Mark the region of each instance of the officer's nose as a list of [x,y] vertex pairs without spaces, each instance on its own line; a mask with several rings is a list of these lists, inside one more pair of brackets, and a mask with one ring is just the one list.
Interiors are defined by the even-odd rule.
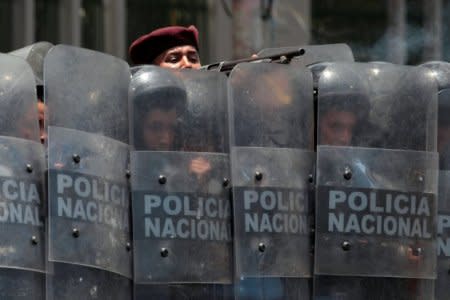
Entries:
[[193,66],[192,62],[188,59],[187,55],[183,55],[180,66],[180,68],[185,69],[192,69],[193,67]]

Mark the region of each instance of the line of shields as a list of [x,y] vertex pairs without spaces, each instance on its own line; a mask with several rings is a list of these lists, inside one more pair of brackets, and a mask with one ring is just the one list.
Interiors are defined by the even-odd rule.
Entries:
[[[450,103],[450,63],[435,62],[417,66],[355,62],[350,49],[344,45],[307,46],[302,49],[304,56],[284,64],[263,62],[238,64],[228,76],[215,71],[170,70],[152,66],[129,67],[126,61],[95,51],[70,46],[39,43],[0,57],[0,299],[337,299],[447,299],[450,280],[450,210],[449,193]],[[44,100],[40,122],[36,99]],[[266,49],[267,55],[287,49]]]

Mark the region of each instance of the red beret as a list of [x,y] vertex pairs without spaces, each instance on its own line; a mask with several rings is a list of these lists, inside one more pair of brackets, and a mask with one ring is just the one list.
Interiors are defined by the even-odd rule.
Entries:
[[198,31],[195,26],[192,25],[188,27],[176,26],[172,26],[160,28],[140,37],[132,43],[129,49],[129,55],[133,64],[152,64],[155,58],[166,50],[177,46],[190,45],[194,47],[198,50]]

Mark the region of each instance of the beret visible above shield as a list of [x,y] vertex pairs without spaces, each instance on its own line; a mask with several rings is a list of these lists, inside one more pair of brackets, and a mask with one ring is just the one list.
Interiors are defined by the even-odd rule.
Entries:
[[139,38],[132,43],[129,49],[129,54],[131,61],[135,64],[152,64],[155,58],[163,52],[171,48],[179,46],[190,45],[194,47],[198,50],[198,31],[195,26],[192,25],[188,27],[176,26],[163,27],[155,30]]

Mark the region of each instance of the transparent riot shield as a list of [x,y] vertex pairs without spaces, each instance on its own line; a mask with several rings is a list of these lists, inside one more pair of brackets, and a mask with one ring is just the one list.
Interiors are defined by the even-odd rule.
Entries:
[[310,193],[310,183],[312,179],[314,163],[314,154],[312,150],[313,130],[313,98],[312,75],[307,69],[283,65],[261,63],[259,64],[241,64],[235,67],[230,76],[231,92],[230,104],[231,168],[233,187],[233,193],[236,293],[238,299],[309,299],[310,295],[309,287],[312,274],[311,230],[312,212]]
[[450,137],[447,132],[450,132],[450,118],[447,116],[450,111],[450,80],[450,63],[444,63],[445,73],[447,79],[445,83],[439,84],[440,87],[445,88],[439,92],[438,98],[439,102],[439,109],[438,118],[439,122],[438,133],[438,148],[440,156],[439,191],[438,220],[437,224],[438,228],[437,253],[437,264],[436,299],[440,300],[448,298],[448,288],[450,280],[450,183]]
[[48,130],[48,160],[49,238],[48,259],[51,265],[51,273],[48,280],[48,299],[124,299],[131,298],[131,245],[129,213],[130,209],[127,173],[129,148],[128,143],[127,95],[130,75],[128,65],[122,60],[94,51],[69,46],[57,45],[47,55],[44,66],[45,82],[45,97],[48,107],[48,115],[46,119]]
[[268,56],[277,55],[281,53],[286,53],[291,51],[300,50],[302,55],[293,59],[291,64],[298,66],[307,66],[318,63],[327,62],[354,62],[353,52],[347,44],[327,44],[325,45],[312,45],[293,47],[269,48],[261,50],[257,55],[261,57]]
[[435,288],[435,296],[437,300],[448,299],[448,289],[450,281],[450,186],[449,182],[450,178],[450,119],[449,115],[450,111],[450,63],[438,61],[424,63],[422,66],[427,68],[431,76],[436,80],[439,89],[438,98],[438,137],[437,146],[440,157],[439,162],[439,192],[437,230],[438,235],[437,242],[437,278]]
[[135,150],[131,154],[131,171],[134,259],[135,299],[229,299],[232,279],[232,252],[230,190],[227,126],[227,84],[225,75],[217,73],[194,71],[175,72],[147,65],[134,73],[130,86],[130,107],[132,118],[132,139]]
[[438,159],[436,151],[437,89],[434,81],[423,68],[381,64],[332,63],[323,70],[318,81],[318,124],[315,265],[315,296],[337,299],[433,299],[433,280],[436,275],[436,203]]
[[0,297],[4,299],[44,299],[45,273],[45,200],[42,187],[44,181],[45,159],[43,146],[39,142],[38,122],[36,100],[35,83],[31,69],[24,60],[10,55],[0,54],[0,188],[0,238],[1,242],[0,261]]

